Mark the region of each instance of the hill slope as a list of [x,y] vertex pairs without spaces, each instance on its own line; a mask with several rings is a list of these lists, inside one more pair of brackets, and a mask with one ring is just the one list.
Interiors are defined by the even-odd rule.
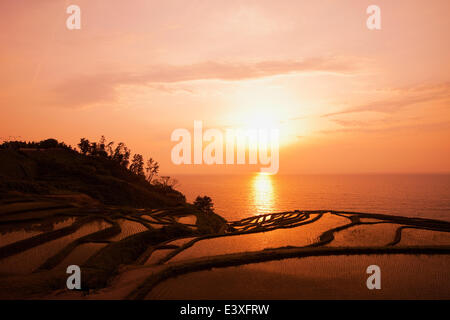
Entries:
[[151,207],[172,206],[186,202],[184,195],[170,187],[151,185],[141,177],[137,176],[116,162],[106,158],[83,155],[68,148],[30,149],[10,148],[8,149],[0,149],[0,197],[4,197],[8,192],[15,191],[27,193],[46,194],[83,193],[106,204],[139,207]]

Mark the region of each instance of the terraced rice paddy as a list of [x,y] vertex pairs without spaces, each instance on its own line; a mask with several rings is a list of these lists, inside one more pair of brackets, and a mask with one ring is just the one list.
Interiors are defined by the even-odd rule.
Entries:
[[[250,273],[258,284],[248,292],[247,298],[264,297],[264,288],[278,277],[282,290],[272,292],[279,298],[294,290],[291,284],[281,284],[283,280],[312,285],[315,281],[323,286],[330,274],[345,280],[345,268],[350,268],[349,274],[355,276],[355,267],[369,262],[374,257],[392,266],[399,279],[407,276],[401,270],[422,256],[427,257],[427,266],[415,265],[427,272],[436,269],[436,264],[449,262],[450,244],[450,222],[428,219],[326,210],[314,211],[295,211],[255,216],[236,221],[224,222],[208,229],[208,214],[185,208],[135,209],[103,206],[90,204],[71,196],[54,198],[50,197],[10,200],[0,205],[0,288],[15,290],[11,279],[21,279],[21,288],[18,294],[81,297],[64,289],[65,269],[70,264],[80,265],[83,271],[83,291],[90,292],[87,298],[125,298],[129,299],[160,298],[188,298],[184,284],[192,285],[198,282],[193,297],[201,297],[206,294],[213,298],[231,297],[239,287],[238,282],[249,283],[245,279]],[[221,279],[229,279],[220,291],[208,289],[207,283],[221,282]],[[443,273],[439,275],[441,283],[450,288],[450,278]],[[313,298],[317,292],[308,288],[300,297]],[[435,293],[440,297],[450,297],[448,290],[436,289]],[[26,285],[37,280],[36,274],[47,280],[37,285]],[[340,264],[342,268],[329,268],[334,264]]]

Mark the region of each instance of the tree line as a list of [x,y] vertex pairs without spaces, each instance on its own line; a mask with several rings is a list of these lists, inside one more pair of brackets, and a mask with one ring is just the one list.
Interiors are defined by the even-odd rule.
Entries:
[[1,144],[0,145],[0,149],[12,149],[16,150],[25,148],[26,149],[51,149],[56,148],[69,150],[73,150],[72,147],[67,145],[63,142],[59,142],[55,139],[47,139],[37,142],[15,141],[5,141]]
[[169,176],[159,176],[159,170],[160,166],[158,162],[150,157],[146,162],[141,154],[134,154],[130,161],[131,151],[122,141],[115,146],[113,141],[107,142],[105,137],[103,135],[98,142],[92,142],[85,138],[81,138],[80,142],[78,145],[81,154],[88,156],[100,157],[112,160],[136,175],[144,179],[151,184],[158,185],[165,187],[173,187],[179,183],[174,179]]
[[164,187],[175,187],[179,182],[169,176],[159,176],[159,163],[150,157],[146,162],[141,154],[134,154],[130,161],[131,151],[122,141],[116,145],[112,141],[108,143],[103,135],[99,141],[90,141],[85,138],[81,138],[77,146],[79,151],[63,142],[59,142],[55,139],[48,139],[37,142],[15,141],[5,141],[0,145],[0,149],[14,149],[12,150],[29,149],[43,150],[52,149],[63,149],[77,152],[86,156],[104,158],[115,162],[137,176],[145,180],[151,184]]
[[[131,150],[121,141],[117,145],[112,141],[108,143],[103,135],[98,142],[89,140],[85,138],[81,138],[79,143],[77,144],[78,150],[69,145],[67,145],[63,142],[59,142],[55,139],[48,139],[37,142],[13,141],[4,141],[0,146],[0,150],[11,149],[15,150],[26,149],[46,150],[51,149],[63,149],[78,153],[85,156],[103,158],[115,162],[135,175],[145,180],[150,184],[165,189],[173,189],[179,182],[169,176],[159,176],[159,163],[150,157],[146,162],[141,154],[134,154],[130,162]],[[207,196],[198,196],[194,202],[194,206],[206,213],[213,212],[213,203],[211,198]]]

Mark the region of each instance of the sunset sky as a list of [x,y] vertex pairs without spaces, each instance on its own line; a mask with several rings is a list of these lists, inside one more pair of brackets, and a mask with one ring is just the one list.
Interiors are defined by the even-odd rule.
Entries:
[[[227,166],[177,166],[171,163],[170,152],[175,143],[169,140],[172,131],[180,127],[193,131],[193,120],[202,120],[205,126],[220,129],[268,121],[280,128],[281,136],[280,173],[409,173],[450,172],[450,19],[450,0],[417,0],[239,1],[185,0],[181,1],[61,0],[1,0],[0,5],[0,135],[1,139],[39,140],[52,137],[75,146],[82,136],[95,141],[102,135],[115,142],[124,141],[133,151],[160,160],[162,173],[233,173],[244,169]],[[375,3],[381,8],[382,30],[369,30],[366,26],[366,7]],[[68,30],[66,9],[71,3],[81,7],[81,30]]]

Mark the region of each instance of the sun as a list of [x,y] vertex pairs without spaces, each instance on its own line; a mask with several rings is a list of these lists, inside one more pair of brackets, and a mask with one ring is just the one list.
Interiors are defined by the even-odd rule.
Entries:
[[275,129],[279,132],[279,142],[280,146],[286,146],[296,141],[296,133],[299,129],[289,120],[297,115],[299,111],[299,101],[285,91],[283,87],[279,87],[273,86],[265,81],[257,81],[244,83],[235,94],[229,98],[227,110],[221,120],[223,124],[234,129],[270,130]]
[[278,116],[274,112],[270,110],[266,110],[259,108],[258,109],[245,112],[239,117],[243,127],[253,129],[267,129],[272,128],[279,129],[280,125],[280,121],[277,120]]
[[244,131],[253,130],[257,132],[261,131],[268,132],[272,132],[276,129],[279,139],[279,146],[286,146],[292,142],[292,129],[287,121],[283,121],[283,113],[278,111],[277,108],[271,107],[257,106],[259,107],[248,108],[235,111],[230,117],[233,120],[232,125],[233,129],[240,129]]

